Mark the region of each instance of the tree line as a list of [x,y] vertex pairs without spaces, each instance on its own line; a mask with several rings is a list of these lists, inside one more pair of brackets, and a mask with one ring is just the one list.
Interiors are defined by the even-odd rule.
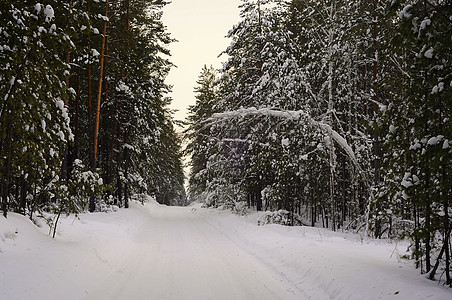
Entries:
[[30,1],[3,0],[0,6],[0,185],[1,209],[5,218],[10,211],[32,215],[39,210],[60,213],[101,210],[106,205],[127,206],[133,193],[153,193],[159,202],[170,204],[185,202],[184,179],[181,159],[180,138],[176,131],[172,112],[168,107],[171,100],[168,96],[171,87],[164,82],[172,64],[168,59],[169,51],[167,46],[173,41],[161,20],[162,10],[167,3],[162,0],[82,0],[60,1],[56,0]]
[[452,2],[446,1],[413,0],[409,1],[370,0],[360,1],[266,0],[244,0],[241,5],[241,20],[227,33],[232,42],[224,52],[228,57],[221,70],[204,67],[195,88],[196,104],[190,107],[187,153],[191,155],[191,172],[189,182],[189,198],[203,200],[207,205],[237,208],[244,204],[259,211],[286,211],[291,224],[302,224],[340,230],[364,231],[378,238],[411,238],[410,250],[417,266],[433,280],[438,273],[450,286],[452,199],[452,121],[452,43],[450,33],[452,29]]

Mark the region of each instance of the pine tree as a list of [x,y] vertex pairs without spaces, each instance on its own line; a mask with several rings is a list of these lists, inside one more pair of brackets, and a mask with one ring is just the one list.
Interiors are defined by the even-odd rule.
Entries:
[[[44,195],[48,184],[58,177],[66,144],[73,140],[67,108],[68,99],[74,95],[73,90],[68,89],[65,80],[71,69],[65,58],[66,50],[75,48],[70,36],[73,27],[65,26],[69,23],[77,26],[86,21],[80,11],[72,10],[69,4],[52,1],[45,5],[25,2],[17,3],[9,1],[2,6],[1,69],[1,96],[1,145],[0,150],[2,163],[1,180],[1,190],[4,216],[9,209],[25,212],[26,199],[32,190],[33,207],[44,203],[49,199]],[[15,197],[18,201],[8,203],[9,194],[13,185],[20,186],[21,193]]]
[[[175,131],[171,112],[167,107],[170,101],[166,96],[170,89],[164,81],[172,64],[164,57],[170,53],[166,47],[172,40],[161,21],[163,1],[121,1],[112,3],[96,0],[63,2],[50,0],[42,4],[8,1],[1,5],[0,62],[1,95],[0,110],[0,197],[4,216],[10,210],[32,215],[37,210],[43,209],[60,214],[64,212],[76,212],[85,209],[80,196],[89,190],[96,201],[118,203],[119,197],[119,204],[127,206],[127,201],[132,193],[160,188],[171,194],[167,199],[180,201],[184,199],[183,183],[184,179],[181,160],[180,140]],[[99,103],[103,106],[94,113],[94,104],[99,108]],[[149,171],[150,164],[157,166]],[[109,29],[101,35],[102,28]],[[104,193],[105,198],[96,197]],[[116,196],[113,190],[116,182]],[[108,17],[104,16],[107,7]]]
[[450,120],[446,117],[450,112],[451,105],[446,100],[450,92],[450,38],[447,33],[451,28],[451,23],[445,15],[450,14],[451,4],[441,3],[434,4],[424,1],[416,1],[410,4],[402,5],[396,3],[388,8],[389,13],[396,14],[397,25],[395,33],[389,45],[394,54],[393,65],[394,73],[387,79],[404,88],[393,89],[392,100],[382,118],[386,125],[382,128],[387,132],[385,145],[388,154],[385,159],[385,166],[389,171],[385,177],[385,184],[382,190],[382,202],[388,210],[394,213],[399,223],[409,220],[413,222],[413,227],[405,227],[403,232],[413,238],[413,254],[422,272],[431,272],[429,277],[434,278],[436,270],[432,270],[433,253],[437,253],[437,262],[444,258],[444,264],[446,268],[446,283],[451,284],[449,271],[450,265],[450,224],[451,217],[448,212],[450,205],[450,176],[449,172],[450,152],[449,142],[450,138]]
[[210,137],[210,129],[204,125],[204,121],[208,119],[213,113],[219,97],[216,83],[217,81],[217,71],[211,66],[208,68],[204,66],[199,77],[197,82],[198,86],[195,87],[196,99],[196,104],[189,107],[189,115],[187,118],[190,124],[188,129],[186,135],[189,140],[189,144],[187,145],[186,152],[191,158],[190,168],[189,195],[190,199],[196,199],[203,196],[202,195],[207,189],[209,179],[206,170],[208,161],[215,148],[216,141]]

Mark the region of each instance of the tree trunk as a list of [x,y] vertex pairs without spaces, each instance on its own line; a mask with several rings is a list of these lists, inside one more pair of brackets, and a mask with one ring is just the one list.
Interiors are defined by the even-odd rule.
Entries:
[[[372,24],[373,40],[373,51],[374,55],[373,62],[372,94],[373,102],[373,115],[377,115],[379,111],[379,108],[377,104],[378,98],[377,80],[378,70],[378,29],[377,12],[378,0],[373,0],[373,20]],[[374,168],[374,185],[377,187],[381,180],[380,176],[381,162],[382,155],[381,144],[379,136],[374,130],[373,135],[373,146],[374,162],[373,160]],[[381,238],[382,234],[382,221],[377,218],[375,226],[375,238]]]
[[115,105],[117,122],[116,135],[116,148],[117,152],[116,159],[116,175],[117,179],[116,181],[117,201],[118,201],[120,206],[122,205],[122,193],[121,172],[121,116],[120,112],[121,104],[119,99],[117,99]]
[[88,152],[90,166],[93,170],[94,168],[94,157],[93,153],[94,145],[93,133],[92,114],[93,114],[92,109],[92,96],[91,75],[91,69],[89,66],[87,71],[88,81],[88,125],[89,147]]
[[[446,251],[446,248],[449,248],[449,242],[448,244],[449,238],[447,238],[447,244],[446,241],[446,237],[443,243],[443,244],[443,245],[439,253],[434,266],[430,272],[428,276],[430,280],[434,280],[435,278],[436,272],[439,266],[441,260],[443,256]],[[451,231],[450,227],[449,230],[445,232],[445,236],[447,237],[450,236],[451,232]],[[449,265],[449,269],[450,267],[450,261],[448,264],[446,260],[446,265]],[[447,283],[450,284],[450,283],[451,282]],[[446,271],[448,270],[447,268]]]
[[7,218],[8,204],[8,200],[10,181],[11,156],[12,133],[13,128],[10,120],[9,119],[6,127],[7,131],[6,142],[6,161],[4,167],[0,185],[1,185],[2,208],[4,217]]
[[25,217],[26,213],[26,203],[27,187],[27,183],[23,175],[20,178],[21,191],[20,196],[20,206],[21,212]]
[[62,212],[63,208],[63,206],[61,206],[58,212],[56,220],[54,224],[53,233],[52,238],[55,238],[57,227],[58,222]]
[[444,197],[444,209],[445,213],[444,220],[444,233],[445,255],[445,266],[446,284],[452,287],[452,282],[450,274],[450,268],[451,270],[450,262],[451,264],[450,255],[450,250],[449,246],[450,242],[450,237],[451,229],[450,231],[449,212],[449,205],[447,197],[448,196]]
[[[124,175],[125,179],[124,186],[124,207],[127,208],[129,207],[129,187],[127,181],[128,183],[128,171],[129,163],[128,150],[128,146],[127,144],[124,150]],[[125,136],[125,144],[129,143],[128,142],[128,133],[126,133]]]
[[[89,142],[88,153],[90,168],[93,169],[95,168],[94,163],[94,133],[92,121],[93,114],[92,103],[92,84],[91,67],[89,63],[87,71],[88,91],[88,132]],[[91,55],[91,41],[90,34],[88,34],[88,47],[89,55]],[[89,13],[91,11],[90,6],[90,1],[87,2],[88,7],[87,9]]]
[[429,186],[430,174],[429,168],[427,168],[426,175],[426,185],[425,189],[427,193],[425,195],[427,203],[426,202],[425,223],[425,230],[426,234],[425,239],[425,246],[426,266],[426,270],[427,274],[430,271],[431,267],[431,247],[430,238],[431,240],[430,231],[432,230],[431,225],[431,209],[430,205]]
[[[95,117],[94,140],[94,151],[93,166],[92,164],[93,172],[96,167],[97,159],[98,136],[99,134],[100,108],[102,91],[102,85],[104,66],[104,61],[106,40],[107,26],[107,22],[104,22],[103,33],[102,43],[100,57],[100,68],[98,84],[97,98],[96,113]],[[90,199],[89,209],[92,213],[95,209],[95,204],[93,195]],[[110,1],[106,0],[106,4],[105,15],[107,18],[108,14],[108,7]]]
[[[97,159],[98,142],[99,130],[100,111],[102,91],[103,75],[104,68],[105,52],[106,41],[107,27],[107,22],[104,22],[103,33],[102,43],[100,57],[100,69],[98,83],[97,100],[95,120],[94,143],[94,162],[96,165]],[[108,5],[110,1],[106,0],[106,4],[105,17],[109,16],[108,15]]]
[[[419,258],[420,242],[419,238],[416,234],[415,236],[415,260],[416,268],[417,270],[420,266],[420,256]],[[419,221],[417,207],[415,203],[413,203],[413,207],[415,223],[415,230],[418,230],[419,228]]]
[[79,122],[80,110],[80,72],[79,70],[77,74],[76,89],[76,97],[75,118],[75,124],[74,151],[74,159],[79,157],[79,144],[80,126]]

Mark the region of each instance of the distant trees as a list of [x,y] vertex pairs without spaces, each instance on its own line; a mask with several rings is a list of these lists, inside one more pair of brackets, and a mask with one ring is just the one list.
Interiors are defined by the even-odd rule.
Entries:
[[207,191],[215,192],[210,185],[214,177],[208,173],[207,164],[217,142],[211,133],[211,128],[205,128],[203,121],[212,116],[214,107],[217,103],[219,99],[218,89],[216,85],[217,81],[217,72],[211,65],[210,67],[204,66],[197,82],[198,86],[195,87],[196,99],[196,103],[188,108],[189,114],[187,120],[190,124],[188,130],[189,143],[186,148],[186,152],[190,157],[190,170],[189,183],[190,189],[189,191],[193,198],[198,198],[208,194]]
[[63,208],[66,213],[86,209],[86,196],[91,195],[90,210],[103,203],[127,206],[132,192],[154,192],[158,199],[168,204],[184,195],[180,140],[175,130],[171,112],[167,107],[170,102],[166,95],[170,88],[163,82],[172,64],[165,57],[168,53],[167,46],[172,40],[161,22],[161,11],[166,2],[158,0],[149,1],[141,0],[103,1],[88,0],[76,1],[44,1],[42,5],[29,1],[3,1],[0,9],[0,186],[1,208],[5,217],[10,210],[30,214],[39,209]]
[[243,1],[240,21],[229,33],[233,43],[224,51],[229,57],[222,70],[216,84],[211,87],[213,101],[202,101],[204,114],[199,111],[200,101],[191,112],[190,149],[194,150],[200,137],[203,141],[202,155],[194,156],[189,192],[192,198],[203,196],[208,205],[235,207],[240,201],[258,210],[287,210],[294,219],[298,213],[303,221],[311,225],[321,224],[334,230],[340,229],[359,230],[366,228],[376,237],[409,236],[413,241],[413,255],[419,267],[433,279],[440,264],[446,271],[446,282],[450,285],[451,176],[451,102],[450,54],[451,6],[447,1],[344,1],[340,4],[335,1],[288,0]]

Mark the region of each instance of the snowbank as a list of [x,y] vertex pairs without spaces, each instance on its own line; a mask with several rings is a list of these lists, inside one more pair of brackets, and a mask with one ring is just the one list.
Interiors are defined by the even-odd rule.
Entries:
[[256,213],[242,217],[215,210],[198,209],[196,213],[224,234],[238,245],[252,254],[297,287],[297,289],[310,295],[310,299],[404,299],[409,300],[420,299],[452,299],[452,289],[443,287],[423,277],[414,267],[411,261],[400,259],[405,254],[408,244],[404,242],[390,242],[383,240],[371,240],[365,239],[358,235],[341,233],[318,228],[306,227],[289,227],[278,225],[257,226],[258,221],[264,213]]
[[56,239],[49,238],[46,227],[38,228],[23,216],[10,213],[8,219],[0,218],[0,299],[110,299],[285,299],[410,299],[452,299],[452,290],[438,285],[420,275],[411,262],[400,259],[405,253],[407,244],[363,239],[359,236],[306,227],[287,227],[279,225],[258,226],[257,221],[263,214],[256,214],[240,217],[229,212],[202,208],[198,205],[183,208],[162,206],[150,201],[144,206],[132,202],[130,209],[109,213],[82,214],[79,219],[72,216],[61,219]]

